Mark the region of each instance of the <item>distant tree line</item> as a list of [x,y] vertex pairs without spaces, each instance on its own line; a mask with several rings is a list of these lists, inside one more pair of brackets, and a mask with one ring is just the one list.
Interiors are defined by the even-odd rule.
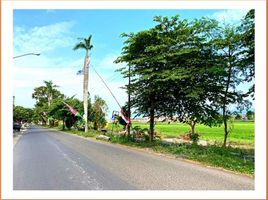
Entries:
[[[63,94],[57,89],[60,86],[54,85],[52,81],[44,81],[44,85],[35,88],[32,94],[32,98],[36,100],[35,105],[33,109],[27,108],[20,106],[15,106],[13,109],[13,117],[14,121],[23,121],[39,123],[44,124],[48,124],[52,126],[58,125],[55,122],[61,121],[62,127],[63,129],[67,128],[70,129],[73,125],[77,128],[84,129],[85,124],[81,117],[74,116],[66,106],[65,103],[71,106],[79,112],[83,117],[83,102],[73,96],[69,97]],[[101,98],[95,95],[93,103],[89,97],[88,102],[88,120],[91,124],[92,128],[97,129],[102,128],[106,123],[105,114],[108,109],[106,102]]]

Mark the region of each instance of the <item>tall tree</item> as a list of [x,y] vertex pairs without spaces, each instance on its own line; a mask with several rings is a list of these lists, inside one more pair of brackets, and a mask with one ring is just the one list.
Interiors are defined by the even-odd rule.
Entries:
[[[172,118],[174,114],[182,122],[189,124],[191,128],[191,133],[195,133],[195,124],[200,123],[211,126],[220,123],[219,118],[218,107],[213,102],[219,88],[216,84],[217,82],[218,73],[214,63],[215,53],[211,47],[214,39],[215,30],[218,26],[218,23],[214,20],[203,18],[192,22],[181,21],[178,26],[169,33],[165,30],[162,34],[168,34],[168,39],[164,42],[171,47],[160,56],[166,57],[166,65],[165,70],[161,72],[162,78],[165,82],[163,90],[167,92],[166,93],[162,106],[162,113]],[[161,25],[160,28],[169,26],[164,24],[171,24],[164,18],[157,18]]]
[[56,85],[53,85],[53,83],[50,79],[50,81],[44,81],[44,82],[46,86],[47,94],[48,102],[48,106],[49,108],[53,100],[53,93],[55,88],[59,86]]
[[92,105],[92,109],[91,111],[92,117],[91,121],[92,120],[94,124],[94,128],[97,129],[98,129],[102,127],[106,124],[105,116],[108,109],[106,102],[101,98],[99,96],[95,96],[94,101],[94,103]]
[[53,84],[53,82],[51,81],[44,81],[45,85],[46,86],[41,86],[34,88],[34,92],[32,94],[32,98],[36,99],[36,102],[34,111],[35,121],[41,120],[43,124],[44,123],[49,123],[48,117],[50,117],[47,114],[49,109],[52,104],[54,100],[58,99],[62,99],[64,96],[60,91],[56,89],[58,86]]
[[218,101],[222,109],[222,113],[224,128],[224,139],[223,146],[226,147],[227,138],[229,133],[228,126],[228,122],[231,113],[228,109],[229,105],[237,103],[242,100],[241,96],[241,92],[237,90],[237,86],[242,82],[243,78],[242,78],[240,61],[241,53],[241,36],[239,31],[237,27],[226,25],[220,30],[218,38],[215,42],[215,46],[219,55],[219,59],[217,61],[219,69],[222,71],[221,78],[218,84],[222,85],[222,89],[218,95]]
[[[131,80],[131,87],[127,87],[133,91],[131,98],[132,106],[136,108],[139,113],[151,116],[150,117],[150,135],[149,140],[152,141],[154,132],[154,122],[155,112],[157,109],[157,99],[160,94],[157,90],[158,90],[157,83],[157,68],[159,65],[156,60],[153,59],[158,52],[154,52],[149,50],[149,48],[159,43],[159,39],[155,30],[151,29],[146,31],[142,31],[136,34],[123,34],[123,36],[128,38],[125,42],[126,45],[123,49],[122,56],[117,59],[116,62],[127,62],[129,66],[133,66],[129,75],[133,77]],[[122,69],[122,73],[129,73],[129,67]]]
[[240,65],[245,77],[244,81],[252,83],[252,85],[249,89],[248,93],[247,94],[254,98],[255,86],[254,82],[255,76],[255,10],[251,9],[253,10],[248,11],[248,12],[242,21],[240,27],[239,26],[241,33],[241,44],[242,42],[241,49],[241,55]]
[[93,45],[91,43],[92,34],[87,38],[80,39],[82,40],[74,46],[73,50],[75,50],[82,49],[86,51],[84,62],[83,72],[84,72],[83,90],[83,94],[84,110],[85,129],[85,132],[89,131],[88,130],[88,97],[89,99],[88,92],[88,85],[89,79],[88,81],[89,65],[90,62],[89,57],[89,52],[93,47]]
[[52,81],[44,81],[45,85],[46,86],[41,86],[34,88],[34,92],[32,94],[32,98],[36,99],[37,102],[36,103],[37,106],[46,106],[50,107],[50,106],[53,101],[53,99],[57,98],[61,98],[64,96],[56,88],[59,86],[55,85],[54,85]]
[[[180,120],[187,122],[191,121],[191,129],[194,133],[194,127],[197,122],[205,123],[211,125],[213,120],[218,114],[214,104],[211,103],[217,90],[214,85],[217,74],[214,69],[213,60],[213,55],[208,38],[217,26],[217,23],[213,20],[204,19],[190,23],[186,20],[179,20],[178,15],[170,18],[158,16],[154,19],[157,23],[156,27],[130,35],[123,34],[128,37],[123,48],[122,56],[117,59],[116,62],[127,62],[128,65],[132,66],[131,73],[133,80],[131,84],[132,98],[132,105],[137,108],[138,112],[150,116],[150,141],[152,140],[154,129],[154,117],[162,115],[171,117],[175,115],[179,116]],[[126,77],[129,73],[127,68],[123,68],[121,71]]]
[[[140,114],[144,114],[150,117],[150,142],[153,138],[154,124],[154,117],[162,115],[171,117],[175,115],[182,121],[190,124],[193,134],[196,123],[202,123],[210,126],[216,124],[221,121],[219,111],[222,110],[222,120],[224,124],[224,141],[223,146],[226,146],[227,137],[229,133],[227,124],[229,116],[228,106],[232,104],[243,102],[244,95],[235,88],[238,84],[246,80],[242,69],[246,68],[241,64],[245,54],[241,32],[238,27],[230,26],[220,27],[216,20],[204,18],[190,22],[186,20],[179,20],[178,16],[170,18],[158,16],[153,19],[157,22],[156,26],[148,30],[142,31],[135,34],[122,34],[127,37],[121,56],[114,62],[124,62],[131,67],[130,77],[132,76],[131,88],[132,94],[132,104]],[[121,73],[126,77],[129,73],[127,67],[120,69]]]

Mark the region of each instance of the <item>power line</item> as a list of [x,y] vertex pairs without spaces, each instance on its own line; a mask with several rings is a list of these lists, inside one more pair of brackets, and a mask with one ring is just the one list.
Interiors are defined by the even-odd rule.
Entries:
[[[120,75],[116,74],[113,75],[106,79],[106,81],[111,82],[116,81],[114,80],[119,80],[120,77],[121,79]],[[107,87],[104,86],[100,87],[101,88],[97,91],[100,92],[104,89],[107,89],[105,88]]]
[[99,74],[93,66],[91,66],[98,76],[102,81],[113,97],[117,103],[121,110],[122,110],[122,108],[120,104],[110,89],[104,80]]

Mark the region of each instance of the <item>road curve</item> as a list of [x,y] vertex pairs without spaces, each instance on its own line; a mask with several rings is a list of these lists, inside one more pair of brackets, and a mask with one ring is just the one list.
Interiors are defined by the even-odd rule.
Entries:
[[29,128],[16,144],[14,148],[13,178],[14,190],[254,190],[254,179],[249,177],[236,174],[183,161],[169,158],[127,148],[121,146],[103,142],[99,142],[92,139],[87,139],[61,132],[33,126]]

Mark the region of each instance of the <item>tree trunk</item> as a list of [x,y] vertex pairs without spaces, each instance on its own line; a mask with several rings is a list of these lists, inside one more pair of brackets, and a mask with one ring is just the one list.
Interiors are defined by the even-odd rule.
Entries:
[[48,107],[50,107],[53,99],[51,92],[49,95],[48,93]]
[[62,130],[65,130],[65,116],[63,119],[63,123]]
[[228,134],[229,133],[228,130],[227,124],[227,120],[228,119],[224,118],[224,140],[223,147],[226,147],[226,145]]
[[195,128],[196,122],[195,121],[191,121],[190,123],[191,129],[191,134],[195,134]]
[[155,110],[154,105],[155,101],[154,103],[154,96],[152,95],[150,99],[150,105],[151,103],[150,110],[150,131],[149,138],[149,142],[152,142],[153,141],[154,133],[154,114]]
[[[227,79],[226,88],[224,96],[223,107],[223,113],[224,129],[224,138],[223,147],[226,147],[226,145],[228,134],[228,129],[226,109],[227,100],[227,96],[229,88],[231,78],[232,70],[232,64],[229,60],[228,66],[229,65],[228,77]],[[229,52],[229,57],[231,56],[230,53],[230,49]]]
[[84,63],[84,72],[83,89],[83,96],[84,108],[84,112],[85,128],[85,132],[88,132],[88,77],[89,69],[88,66],[90,65],[86,63],[89,63],[88,51],[86,51],[86,55]]
[[[49,93],[48,96],[48,108],[50,108],[51,104],[52,95]],[[50,125],[50,121],[51,120],[47,119],[47,125],[51,126]]]

